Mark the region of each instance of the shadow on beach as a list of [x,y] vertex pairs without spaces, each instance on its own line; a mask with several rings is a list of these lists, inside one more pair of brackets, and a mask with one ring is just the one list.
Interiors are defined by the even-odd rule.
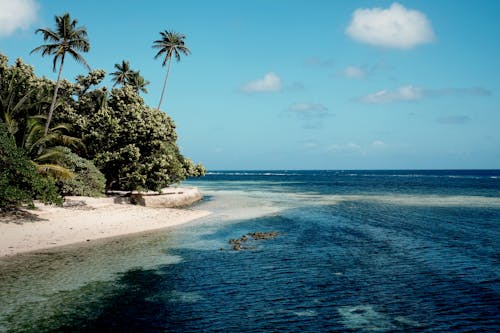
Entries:
[[35,212],[29,211],[25,209],[20,209],[16,208],[14,209],[4,210],[0,210],[0,223],[8,223],[23,224],[27,222],[32,222],[47,221],[47,219],[40,218]]

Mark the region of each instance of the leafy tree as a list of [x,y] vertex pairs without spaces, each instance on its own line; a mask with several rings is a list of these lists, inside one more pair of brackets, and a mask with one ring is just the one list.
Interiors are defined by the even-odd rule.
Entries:
[[[0,110],[0,118],[3,122],[9,135],[14,141],[17,147],[25,151],[26,156],[32,161],[38,173],[58,178],[67,178],[72,177],[72,173],[59,163],[64,154],[59,146],[70,146],[76,149],[84,149],[82,141],[68,134],[72,131],[68,125],[60,124],[51,127],[46,135],[43,124],[47,116],[41,115],[50,102],[49,89],[51,82],[47,80],[38,78],[34,75],[33,68],[24,64],[19,58],[13,66],[8,66],[6,57],[2,56],[0,63]],[[64,87],[63,92],[72,91],[69,87]]]
[[115,86],[118,84],[124,85],[129,82],[134,73],[134,71],[130,68],[130,64],[129,61],[122,60],[122,64],[115,64],[114,66],[117,70],[109,74],[112,76],[112,81],[116,82],[112,85]]
[[67,148],[63,148],[64,156],[61,164],[73,173],[74,177],[66,179],[62,179],[57,183],[63,195],[90,196],[96,197],[104,195],[106,180],[104,176],[92,162],[77,155]]
[[172,61],[172,57],[175,57],[177,61],[180,61],[180,54],[189,55],[190,51],[185,45],[185,41],[186,35],[171,31],[164,30],[166,31],[160,32],[161,39],[157,40],[153,42],[153,48],[160,50],[157,53],[154,58],[156,59],[162,56],[164,56],[162,66],[164,67],[168,61],[168,66],[160,99],[157,109],[159,110],[161,106],[165,91]]
[[146,88],[146,86],[150,84],[150,81],[146,80],[140,75],[140,71],[134,71],[129,81],[129,83],[132,87],[136,93],[142,92],[147,94],[148,90]]
[[13,66],[8,66],[8,59],[4,55],[0,54],[0,120],[3,121],[6,128],[10,135],[17,140],[18,136],[22,135],[22,130],[26,123],[27,118],[32,110],[38,105],[43,103],[44,99],[41,95],[37,80],[32,67],[25,64],[18,58]]
[[38,199],[45,203],[53,203],[62,204],[62,199],[58,193],[52,178],[43,177],[37,173],[33,164],[26,156],[23,150],[17,147],[13,139],[8,133],[4,123],[0,121],[0,208],[11,208],[16,207],[22,204],[27,204],[32,207],[34,199]]
[[[85,75],[79,75],[74,83],[61,79],[56,104],[57,111],[54,115],[46,135],[44,131],[44,125],[51,101],[54,84],[50,79],[36,77],[32,68],[18,60],[13,66],[8,66],[6,57],[0,55],[0,120],[5,118],[6,110],[15,124],[7,134],[32,162],[32,167],[47,179],[58,178],[58,184],[64,193],[88,193],[93,188],[100,192],[99,182],[92,180],[90,184],[84,182],[84,178],[99,174],[91,170],[89,161],[81,160],[62,146],[68,146],[81,157],[93,162],[105,176],[107,188],[130,190],[142,189],[157,190],[183,180],[189,176],[199,176],[204,174],[204,168],[200,165],[195,165],[181,154],[176,142],[177,136],[174,123],[170,117],[159,110],[148,107],[139,93],[147,83],[141,84],[142,77],[137,70],[138,85],[134,84],[134,78],[123,86],[110,91],[104,86],[100,86],[105,76],[104,70],[94,70]],[[79,178],[79,172],[87,175]]]
[[78,88],[76,92],[79,98],[83,96],[91,87],[100,84],[105,77],[106,74],[105,71],[101,69],[96,69],[98,70],[94,70],[90,71],[87,75],[78,75],[75,80],[76,80]]
[[142,92],[147,93],[147,89],[145,87],[151,83],[145,80],[140,74],[140,71],[136,71],[132,70],[128,61],[123,60],[121,64],[115,64],[114,67],[118,70],[111,73],[112,79],[114,83],[113,87],[119,84],[123,86],[128,85],[132,86],[137,93]]
[[56,104],[57,96],[60,86],[65,57],[67,53],[74,58],[77,62],[81,63],[90,70],[89,66],[79,52],[88,52],[90,48],[90,44],[87,35],[86,27],[77,27],[78,20],[72,19],[68,13],[67,13],[62,16],[55,16],[56,26],[56,31],[46,28],[36,29],[36,33],[40,32],[43,36],[44,41],[48,41],[49,43],[41,45],[32,50],[31,53],[37,52],[41,52],[42,56],[49,55],[53,55],[53,70],[56,72],[57,62],[60,61],[58,77],[57,79],[52,101],[45,126],[44,133],[48,133],[49,127]]
[[180,154],[176,141],[177,137],[174,124],[170,117],[157,109],[152,109],[144,105],[144,101],[130,86],[126,85],[122,88],[112,90],[107,106],[89,116],[84,136],[88,153],[106,177],[107,187],[112,189],[131,190],[141,189],[158,190],[173,183],[179,182],[191,175],[185,158]]

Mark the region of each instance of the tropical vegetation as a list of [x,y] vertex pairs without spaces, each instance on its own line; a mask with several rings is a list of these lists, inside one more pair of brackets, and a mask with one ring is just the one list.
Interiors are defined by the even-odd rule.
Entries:
[[160,31],[161,39],[155,40],[153,44],[153,48],[159,49],[156,55],[155,54],[155,59],[159,58],[163,56],[163,60],[162,64],[163,68],[168,62],[168,66],[161,95],[157,109],[160,109],[163,99],[171,66],[172,58],[173,56],[179,62],[181,53],[187,56],[190,54],[190,51],[185,44],[186,35],[171,31],[166,30],[161,32]]
[[31,51],[31,53],[37,52],[41,52],[42,56],[49,55],[53,55],[53,70],[56,71],[57,62],[60,61],[58,76],[54,90],[52,101],[45,126],[44,134],[47,134],[51,120],[56,104],[58,91],[60,86],[63,68],[66,55],[68,54],[78,62],[84,64],[90,71],[90,67],[79,52],[88,52],[90,49],[90,44],[87,35],[86,27],[77,27],[78,20],[72,19],[67,12],[65,15],[55,17],[56,25],[56,31],[49,28],[41,28],[36,30],[36,33],[41,33],[46,44],[42,44]]
[[[35,75],[33,67],[18,59],[11,65],[6,56],[0,54],[0,208],[13,207],[24,204],[32,205],[34,200],[60,204],[62,195],[76,195],[99,196],[107,190],[159,190],[189,177],[202,176],[206,172],[202,164],[196,164],[182,155],[176,143],[177,137],[173,120],[159,109],[164,93],[172,56],[179,61],[180,53],[190,54],[184,43],[185,35],[166,31],[161,33],[163,39],[155,42],[155,47],[161,47],[155,57],[165,56],[163,64],[169,63],[159,106],[151,109],[139,94],[147,92],[146,86],[150,84],[137,70],[133,70],[126,59],[116,64],[110,78],[114,85],[110,90],[104,83],[107,74],[101,69],[91,70],[81,53],[89,51],[90,45],[85,27],[78,26],[78,21],[65,14],[55,18],[56,26],[54,30],[47,28],[35,30],[43,36],[44,44],[33,49],[32,53],[41,52],[42,56],[51,56],[54,72],[58,68],[57,81]],[[74,81],[68,81],[61,76],[67,54],[90,71],[76,77]]]

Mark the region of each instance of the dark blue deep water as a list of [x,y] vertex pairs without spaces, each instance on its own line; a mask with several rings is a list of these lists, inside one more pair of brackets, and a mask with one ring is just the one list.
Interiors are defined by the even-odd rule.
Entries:
[[[212,210],[211,216],[176,230],[106,243],[99,246],[43,252],[0,262],[0,332],[500,332],[500,171],[232,171],[228,172],[211,172],[204,178],[188,182],[206,194],[206,199],[194,208]],[[250,232],[279,232],[275,239],[247,241],[242,251],[234,251],[228,241]]]

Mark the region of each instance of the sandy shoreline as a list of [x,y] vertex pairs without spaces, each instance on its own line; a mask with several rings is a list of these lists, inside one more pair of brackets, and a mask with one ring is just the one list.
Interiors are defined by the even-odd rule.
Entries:
[[42,205],[37,205],[37,209],[29,212],[34,215],[15,219],[0,217],[0,257],[10,256],[21,253],[79,243],[106,238],[127,235],[177,226],[211,214],[207,211],[182,209],[174,208],[155,208],[129,204],[112,197],[103,198],[69,197],[70,201],[79,203],[65,207],[61,207]]

